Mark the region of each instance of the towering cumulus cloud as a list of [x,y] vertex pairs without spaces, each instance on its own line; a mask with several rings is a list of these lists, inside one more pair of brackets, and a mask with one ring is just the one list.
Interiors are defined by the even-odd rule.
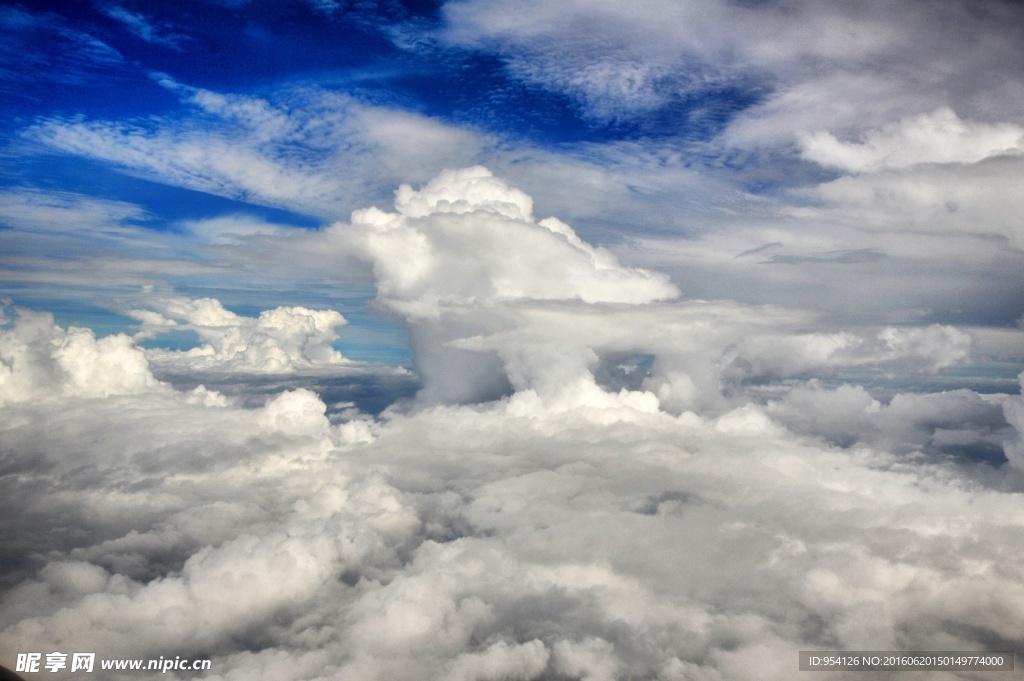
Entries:
[[[569,301],[570,311],[605,304],[639,304],[675,297],[679,291],[662,275],[621,266],[611,254],[583,243],[571,228],[555,218],[534,221],[531,197],[496,178],[485,168],[478,167],[444,172],[418,191],[405,184],[396,192],[395,213],[385,213],[375,208],[354,212],[351,222],[364,231],[364,249],[373,263],[381,301],[409,321],[428,400],[475,401],[499,396],[512,383],[517,388],[532,388],[541,374],[552,370],[576,372],[584,367],[563,366],[566,362],[580,364],[581,348],[532,348],[547,339],[501,347],[501,364],[490,354],[468,351],[458,341],[522,328],[524,318],[547,304]],[[548,334],[556,344],[564,337],[566,315],[556,314]],[[580,345],[565,337],[567,345]]]
[[553,217],[534,222],[530,197],[499,180],[483,167],[443,172],[418,191],[405,184],[396,193],[395,214],[373,208],[355,212],[351,223],[362,233],[362,247],[377,276],[379,300],[409,323],[425,388],[420,396],[428,402],[475,402],[515,392],[520,402],[539,395],[549,408],[589,401],[610,404],[611,395],[597,386],[599,381],[635,406],[657,409],[658,397],[673,412],[695,407],[722,407],[737,384],[834,368],[905,361],[938,370],[966,358],[971,338],[951,327],[934,326],[922,329],[880,329],[860,333],[816,331],[811,314],[767,306],[744,306],[729,302],[664,302],[681,294],[662,274],[621,266],[610,253],[584,243],[569,226]]
[[[138,340],[180,329],[199,335],[199,347],[178,353],[140,350],[131,337],[60,328],[46,315],[24,313],[0,332],[0,496],[4,504],[0,654],[6,666],[18,652],[95,652],[98,658],[211,658],[210,680],[553,681],[792,679],[799,649],[1022,650],[1024,513],[1021,396],[961,391],[880,395],[836,375],[894,371],[923,376],[970,359],[973,339],[954,327],[836,329],[801,310],[686,299],[663,274],[625,266],[556,219],[534,220],[530,198],[480,168],[444,172],[420,188],[400,187],[393,212],[369,208],[313,237],[354,249],[374,267],[379,302],[409,326],[424,387],[418,399],[372,419],[355,412],[332,413],[314,391],[284,390],[258,407],[204,388],[182,392],[154,379],[149,362],[203,375],[213,369],[316,374],[342,362],[330,345],[344,320],[336,313],[288,306],[246,318],[209,299],[161,298],[140,306]],[[196,678],[174,672],[111,672],[105,679]],[[926,678],[974,678],[936,671]]]

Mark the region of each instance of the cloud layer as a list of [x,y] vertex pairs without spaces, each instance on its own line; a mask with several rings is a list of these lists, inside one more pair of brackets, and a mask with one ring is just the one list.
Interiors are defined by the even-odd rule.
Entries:
[[2,490],[6,518],[0,651],[88,651],[111,657],[211,657],[211,679],[620,679],[789,679],[801,648],[1020,650],[1024,575],[1015,549],[1024,538],[1021,398],[1017,395],[899,394],[883,403],[857,384],[834,387],[806,376],[865,366],[928,372],[966,359],[972,340],[956,328],[823,330],[812,313],[773,307],[677,299],[677,289],[657,273],[626,267],[555,219],[533,221],[530,197],[479,168],[443,173],[419,189],[399,188],[395,213],[364,209],[347,225],[377,274],[379,300],[411,325],[425,387],[417,404],[398,405],[373,420],[354,411],[334,413],[309,389],[285,390],[255,407],[204,388],[181,392],[155,379],[149,363],[172,362],[199,377],[213,369],[331,371],[341,360],[329,346],[344,318],[335,312],[282,307],[251,318],[230,312],[214,299],[151,298],[148,310],[136,312],[141,337],[186,328],[199,336],[199,348],[178,353],[142,351],[127,334],[98,338],[88,329],[58,327],[46,314],[22,312],[0,334]]

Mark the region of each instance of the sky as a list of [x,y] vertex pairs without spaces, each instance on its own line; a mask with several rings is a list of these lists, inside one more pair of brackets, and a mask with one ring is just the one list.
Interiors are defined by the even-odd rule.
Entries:
[[[1024,650],[1024,502],[1024,5],[1015,1],[671,0],[542,2],[538,0],[196,0],[192,2],[0,2],[0,574],[0,665],[14,670],[19,654],[95,652],[98,659],[211,659],[210,671],[155,674],[166,679],[562,681],[792,679],[800,650]],[[979,679],[975,671],[905,673],[908,678]],[[19,670],[27,678],[93,678],[87,673]]]

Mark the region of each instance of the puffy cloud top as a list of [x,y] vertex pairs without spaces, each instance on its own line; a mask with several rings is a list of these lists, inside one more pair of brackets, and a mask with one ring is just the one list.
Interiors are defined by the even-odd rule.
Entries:
[[352,220],[365,257],[373,263],[380,300],[407,319],[424,388],[419,399],[428,402],[457,403],[484,402],[519,392],[514,407],[528,411],[588,408],[649,412],[661,406],[674,412],[694,408],[725,410],[731,407],[725,397],[732,385],[837,368],[896,363],[933,372],[961,361],[970,353],[971,337],[951,327],[936,325],[919,329],[888,328],[834,333],[814,333],[814,318],[795,310],[698,301],[660,302],[680,295],[664,274],[621,266],[612,254],[581,241],[572,228],[556,218],[534,221],[530,196],[493,176],[485,167],[445,171],[418,190],[404,184],[396,191],[395,214],[372,208],[354,212]]
[[570,226],[554,218],[534,222],[531,197],[496,178],[484,167],[443,172],[418,191],[405,184],[396,192],[396,214],[373,208],[353,212],[352,223],[365,231],[364,252],[373,263],[381,299],[392,308],[412,317],[434,317],[444,308],[493,304],[521,300],[581,300],[588,303],[611,302],[642,303],[673,298],[680,293],[665,275],[623,266],[608,251],[582,243]]
[[128,313],[142,323],[139,337],[150,337],[172,330],[194,331],[203,343],[198,347],[185,351],[154,350],[149,353],[154,362],[172,367],[181,366],[193,370],[235,371],[257,373],[280,373],[313,366],[344,364],[346,360],[330,344],[339,337],[335,330],[347,323],[344,317],[334,310],[313,310],[302,307],[283,307],[262,311],[257,318],[241,316],[228,310],[216,299],[169,298],[156,303],[157,310],[136,310]]
[[151,373],[144,351],[135,346],[131,338],[121,333],[97,339],[92,330],[75,327],[65,329],[55,325],[51,314],[19,310],[17,319],[11,328],[0,328],[0,402],[17,402],[48,397],[100,397],[135,394],[165,388]]
[[498,214],[515,220],[532,221],[533,202],[531,197],[518,189],[510,187],[482,166],[455,170],[446,170],[426,184],[421,190],[414,190],[409,184],[403,184],[396,192],[395,208],[401,215],[412,218],[426,217],[434,213],[466,213],[480,211]]

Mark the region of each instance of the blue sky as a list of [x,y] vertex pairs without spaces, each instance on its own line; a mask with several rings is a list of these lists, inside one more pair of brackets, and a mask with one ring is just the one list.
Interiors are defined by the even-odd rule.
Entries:
[[286,304],[338,308],[353,324],[338,345],[359,359],[410,362],[402,325],[367,307],[375,292],[368,264],[341,252],[335,267],[312,268],[283,252],[261,281],[246,264],[251,243],[212,244],[195,225],[230,219],[257,230],[320,230],[369,205],[388,208],[398,184],[422,184],[444,169],[481,164],[533,196],[538,216],[554,215],[571,224],[585,240],[611,249],[624,263],[666,271],[687,297],[812,309],[831,326],[954,324],[963,327],[1014,329],[1024,314],[1020,215],[1022,59],[1017,33],[1024,13],[1014,2],[913,4],[898,12],[884,3],[645,3],[628,9],[615,3],[379,2],[65,2],[5,3],[0,10],[0,55],[3,260],[0,293],[16,305],[53,310],[62,323],[81,322],[105,332],[127,328],[124,314],[145,291],[218,298],[232,310],[259,310]]

